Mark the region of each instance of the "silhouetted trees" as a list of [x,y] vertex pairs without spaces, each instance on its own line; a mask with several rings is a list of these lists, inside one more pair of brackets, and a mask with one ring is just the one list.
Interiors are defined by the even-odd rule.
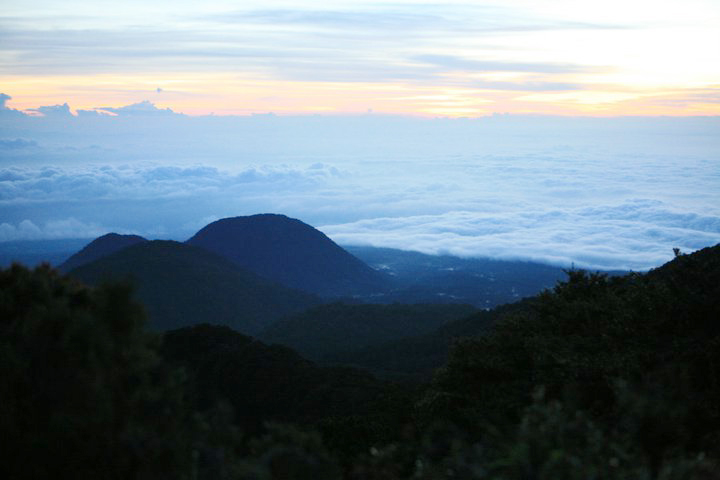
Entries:
[[141,306],[132,301],[129,287],[121,285],[104,286],[94,289],[84,287],[44,265],[33,270],[14,265],[0,272],[0,434],[3,440],[1,468],[5,473],[4,478],[156,478],[180,478],[190,470],[189,413],[186,408],[182,372],[167,368],[158,353],[159,338],[142,329],[145,319]]
[[613,277],[570,270],[568,280],[517,307],[498,310],[489,326],[484,315],[452,329],[480,334],[455,341],[447,363],[429,383],[382,383],[355,369],[319,367],[285,347],[269,346],[224,327],[200,325],[166,333],[162,339],[143,330],[144,314],[126,285],[87,288],[45,266],[32,270],[17,266],[0,272],[0,438],[4,439],[0,467],[4,478],[21,478],[364,479],[622,479],[701,480],[718,478],[720,446],[720,246],[675,258],[671,263],[648,273]]

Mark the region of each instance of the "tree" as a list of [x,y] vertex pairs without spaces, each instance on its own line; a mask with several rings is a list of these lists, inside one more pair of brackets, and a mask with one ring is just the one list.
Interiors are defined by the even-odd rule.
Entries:
[[159,339],[143,330],[145,318],[142,308],[131,299],[131,289],[126,285],[106,285],[92,289],[63,276],[46,265],[30,270],[18,264],[0,272],[0,435],[3,439],[0,467],[4,478],[182,478],[182,472],[190,472],[191,448],[181,372],[165,367],[158,353]]

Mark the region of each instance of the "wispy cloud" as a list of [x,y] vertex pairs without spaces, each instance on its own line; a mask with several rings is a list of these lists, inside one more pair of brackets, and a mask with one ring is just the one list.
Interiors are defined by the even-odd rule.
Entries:
[[146,100],[137,103],[121,107],[97,107],[96,110],[113,113],[117,115],[126,116],[159,116],[178,115],[169,108],[162,109],[155,106],[152,102]]
[[[372,107],[377,112],[476,116],[495,112],[583,114],[633,114],[637,112],[680,115],[717,113],[716,101],[699,96],[684,104],[681,90],[717,84],[716,52],[699,55],[697,45],[715,44],[718,40],[712,17],[717,11],[701,0],[690,0],[683,17],[666,5],[655,5],[652,11],[616,0],[600,8],[590,2],[571,3],[510,1],[485,3],[341,2],[330,5],[305,2],[248,1],[238,4],[181,2],[169,10],[150,2],[130,2],[120,11],[108,12],[91,2],[47,2],[43,4],[42,9],[10,4],[0,22],[0,76],[24,88],[14,91],[39,100],[21,108],[64,102],[58,96],[72,92],[81,110],[98,104],[99,92],[88,79],[96,78],[106,93],[112,91],[118,101],[137,102],[145,99],[144,93],[171,86],[176,88],[174,111],[189,113],[246,113],[254,111],[360,113]],[[432,100],[445,95],[453,96],[451,103]],[[267,102],[276,92],[283,92],[277,101]],[[333,95],[318,95],[318,90],[332,91]],[[572,95],[553,95],[572,90]]]
[[[334,10],[310,9],[271,9],[234,11],[208,15],[176,16],[174,28],[165,22],[158,25],[121,23],[106,28],[73,27],[73,21],[66,22],[66,27],[45,24],[34,19],[5,18],[0,38],[7,60],[0,64],[0,73],[16,75],[22,73],[46,75],[71,70],[90,73],[131,71],[144,72],[178,67],[207,71],[253,71],[284,79],[307,80],[310,72],[315,71],[314,81],[384,81],[427,77],[427,70],[411,65],[418,62],[444,68],[471,68],[475,70],[513,71],[553,73],[585,71],[580,67],[567,64],[543,64],[463,60],[448,54],[419,53],[468,43],[482,50],[498,48],[491,36],[504,33],[556,30],[617,28],[617,26],[530,18],[512,8],[436,4],[413,7],[408,5]],[[407,63],[408,51],[418,53]]]
[[412,57],[412,60],[455,70],[460,70],[476,72],[519,72],[542,73],[574,73],[595,70],[595,68],[590,68],[577,65],[565,64],[543,63],[506,62],[498,61],[480,61],[449,55],[425,54]]

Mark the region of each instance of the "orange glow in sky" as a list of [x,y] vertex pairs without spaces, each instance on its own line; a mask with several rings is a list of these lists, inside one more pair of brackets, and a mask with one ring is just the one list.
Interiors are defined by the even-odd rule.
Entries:
[[244,2],[241,8],[232,2],[216,1],[203,5],[182,1],[170,4],[129,1],[122,12],[109,12],[86,0],[59,3],[46,0],[31,0],[6,6],[3,20],[5,41],[0,46],[0,92],[12,97],[5,106],[21,110],[68,103],[73,110],[126,105],[148,100],[160,107],[191,115],[221,115],[272,112],[279,114],[358,114],[367,112],[429,116],[481,116],[497,113],[621,116],[626,115],[720,115],[720,12],[720,3],[714,0],[605,2],[533,1],[515,0],[499,3],[418,4],[411,2],[338,1],[326,9],[305,1]]

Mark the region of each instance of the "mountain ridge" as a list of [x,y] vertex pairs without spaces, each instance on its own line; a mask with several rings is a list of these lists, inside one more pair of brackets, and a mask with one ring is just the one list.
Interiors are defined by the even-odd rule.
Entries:
[[106,281],[128,281],[136,288],[136,296],[145,305],[153,327],[160,330],[167,330],[205,322],[229,326],[245,334],[255,334],[284,315],[301,311],[321,302],[316,296],[280,285],[239,267],[218,255],[195,246],[168,240],[152,240],[133,245],[71,270],[70,275],[90,284],[96,284]]
[[74,254],[58,266],[59,270],[66,273],[78,267],[111,254],[115,252],[136,244],[149,241],[143,237],[136,235],[125,235],[112,232],[96,238],[89,243],[78,252]]

